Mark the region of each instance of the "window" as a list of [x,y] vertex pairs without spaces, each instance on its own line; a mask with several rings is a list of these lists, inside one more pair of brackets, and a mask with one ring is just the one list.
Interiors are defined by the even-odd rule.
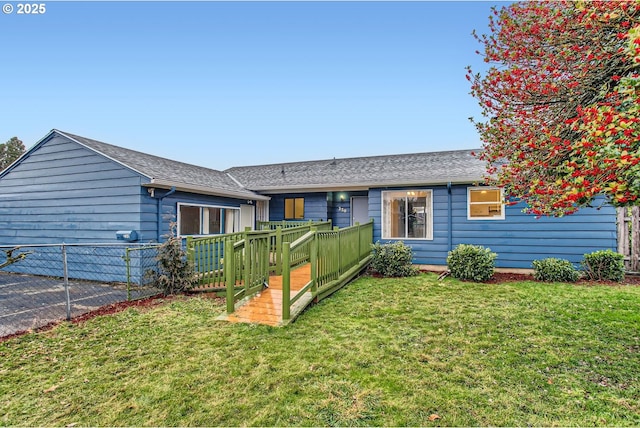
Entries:
[[212,234],[231,233],[239,230],[239,210],[234,208],[226,208],[222,207],[178,204],[178,228],[180,236],[189,235],[203,235]]
[[285,198],[285,214],[284,218],[287,220],[299,220],[304,219],[304,198]]
[[256,219],[258,222],[262,221],[267,222],[265,221],[269,221],[269,201],[257,201],[256,204]]
[[402,191],[382,191],[382,198],[383,205],[382,220],[383,227],[382,236],[385,239],[432,239],[433,232],[432,213],[432,192],[429,190],[404,190]]
[[496,188],[487,188],[478,187],[474,188],[468,188],[468,220],[499,220],[505,218],[502,189]]

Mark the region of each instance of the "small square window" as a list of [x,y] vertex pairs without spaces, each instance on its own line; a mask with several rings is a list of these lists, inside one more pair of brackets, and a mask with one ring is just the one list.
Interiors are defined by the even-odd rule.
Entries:
[[304,219],[304,198],[285,198],[285,219],[290,220],[300,220]]
[[499,220],[505,218],[502,188],[485,188],[479,187],[477,188],[468,188],[468,220]]

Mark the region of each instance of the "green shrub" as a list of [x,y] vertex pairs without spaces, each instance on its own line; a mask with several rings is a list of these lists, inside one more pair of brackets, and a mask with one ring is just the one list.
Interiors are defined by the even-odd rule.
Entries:
[[418,274],[418,268],[412,265],[413,254],[412,249],[401,241],[395,241],[397,242],[382,244],[379,242],[372,244],[372,251],[373,255],[371,265],[374,271],[385,277],[399,277],[412,276]]
[[623,255],[610,250],[600,250],[591,253],[585,254],[582,262],[581,263],[583,267],[585,276],[592,280],[607,280],[621,282],[624,278],[625,272]]
[[534,274],[534,278],[539,281],[560,282],[574,282],[578,279],[580,275],[578,271],[570,261],[564,259],[552,258],[545,258],[545,259],[533,261]]
[[194,266],[187,258],[186,253],[182,247],[182,240],[176,236],[175,232],[176,226],[174,222],[170,226],[170,232],[165,242],[160,245],[156,258],[157,264],[157,268],[146,273],[155,283],[157,287],[161,289],[165,295],[170,295],[187,291],[196,283]]
[[498,254],[491,252],[490,248],[467,244],[461,244],[448,253],[447,262],[448,268],[454,278],[471,281],[482,282],[489,280],[494,274],[495,267],[494,262]]

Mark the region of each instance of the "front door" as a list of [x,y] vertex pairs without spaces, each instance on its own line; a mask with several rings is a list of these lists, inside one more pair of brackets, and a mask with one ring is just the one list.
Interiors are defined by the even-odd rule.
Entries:
[[250,230],[254,230],[255,224],[255,205],[241,204],[240,207],[240,231],[244,231],[247,226]]
[[351,208],[352,218],[351,225],[355,225],[357,223],[363,224],[368,222],[370,220],[369,216],[368,205],[368,196],[355,196],[351,198]]

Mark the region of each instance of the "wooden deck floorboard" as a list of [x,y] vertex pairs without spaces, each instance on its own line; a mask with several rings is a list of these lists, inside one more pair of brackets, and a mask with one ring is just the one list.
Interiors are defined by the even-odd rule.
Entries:
[[[276,326],[282,324],[282,276],[270,276],[269,281],[269,287],[248,300],[241,306],[237,308],[233,314],[227,314],[224,318],[230,322],[256,323]],[[291,270],[290,285],[292,299],[310,280],[311,276],[311,264],[306,264]]]

